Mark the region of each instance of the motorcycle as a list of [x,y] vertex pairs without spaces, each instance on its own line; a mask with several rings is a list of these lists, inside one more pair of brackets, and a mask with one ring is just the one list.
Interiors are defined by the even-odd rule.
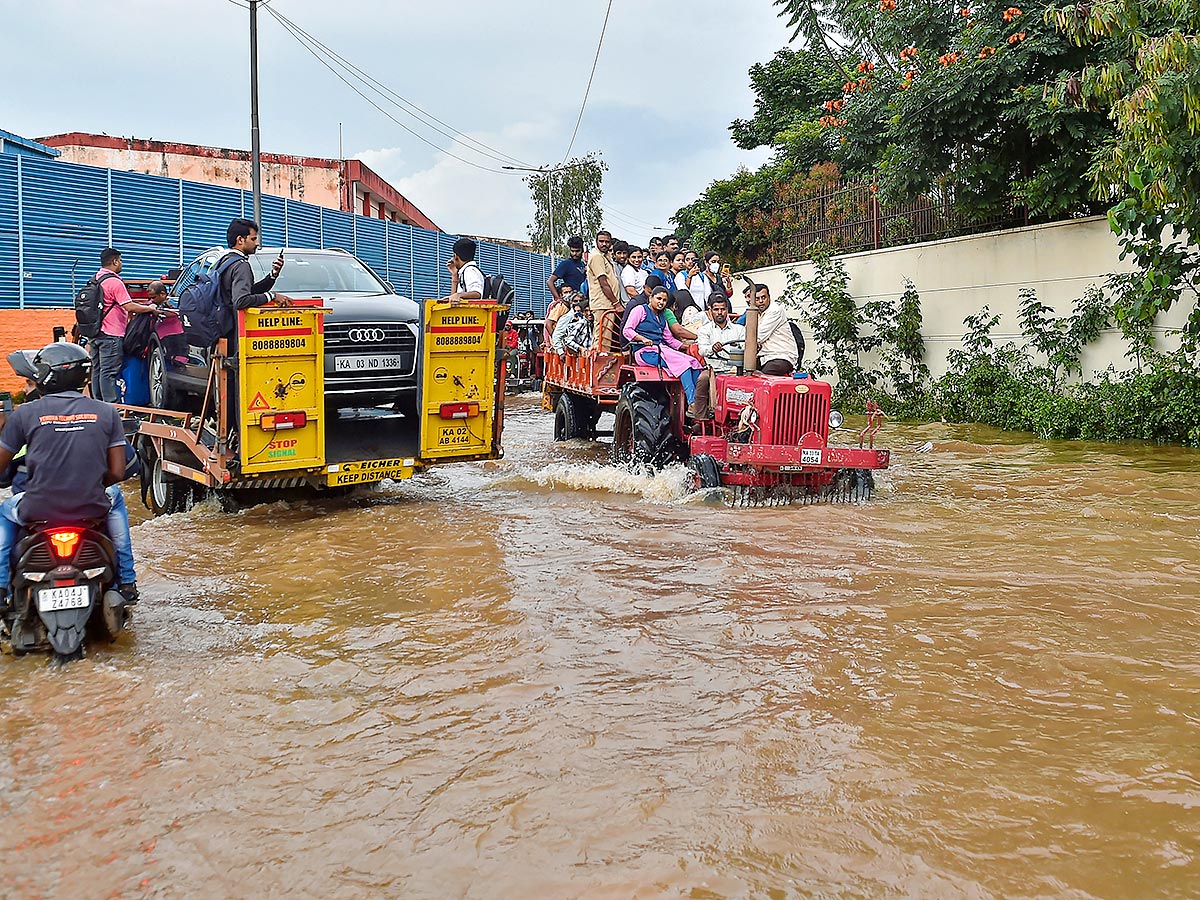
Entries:
[[104,643],[114,642],[132,616],[125,599],[116,589],[117,570],[113,548],[101,522],[91,521],[66,525],[38,523],[28,526],[16,546],[10,595],[13,601],[2,617],[12,652],[17,656],[33,650],[51,649],[59,663],[82,658],[85,638]]

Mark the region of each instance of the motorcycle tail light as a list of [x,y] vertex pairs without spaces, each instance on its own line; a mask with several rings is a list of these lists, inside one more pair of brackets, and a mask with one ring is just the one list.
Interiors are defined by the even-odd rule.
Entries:
[[81,537],[81,532],[77,530],[56,530],[48,533],[53,551],[60,559],[68,559],[73,555]]

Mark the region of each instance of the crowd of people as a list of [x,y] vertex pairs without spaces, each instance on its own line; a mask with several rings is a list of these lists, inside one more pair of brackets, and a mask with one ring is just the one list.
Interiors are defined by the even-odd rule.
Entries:
[[[734,321],[731,311],[732,279],[718,252],[683,248],[675,235],[651,238],[648,249],[615,239],[603,229],[596,234],[594,249],[586,259],[583,238],[573,237],[568,240],[569,256],[560,262],[546,283],[553,298],[545,319],[543,348],[560,355],[589,352],[632,352],[639,363],[661,367],[681,381],[689,403],[688,414],[699,420],[712,416],[710,391],[712,374],[732,373],[736,367],[730,352],[741,355],[745,344],[744,315]],[[791,375],[800,364],[801,344],[785,311],[772,301],[767,285],[753,283],[742,292],[747,305],[758,310],[758,369],[769,375]]]

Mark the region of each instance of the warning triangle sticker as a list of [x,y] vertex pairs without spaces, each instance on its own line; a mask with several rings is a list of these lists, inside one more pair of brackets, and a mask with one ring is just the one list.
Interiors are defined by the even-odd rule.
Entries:
[[248,405],[247,410],[252,412],[255,411],[263,411],[271,408],[261,392],[257,392],[251,403]]

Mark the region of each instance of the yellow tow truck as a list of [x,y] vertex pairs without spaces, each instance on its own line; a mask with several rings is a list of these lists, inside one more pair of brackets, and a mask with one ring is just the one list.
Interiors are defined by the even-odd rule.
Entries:
[[326,403],[324,380],[324,316],[329,311],[316,299],[287,308],[254,308],[238,312],[237,354],[222,339],[210,356],[208,385],[198,409],[187,412],[121,405],[142,463],[142,499],[155,515],[179,512],[214,494],[226,510],[288,496],[297,492],[336,493],[387,479],[404,480],[429,467],[443,463],[501,458],[505,369],[497,363],[497,337],[504,306],[491,301],[425,301],[422,305],[416,418],[378,407],[340,411]]

